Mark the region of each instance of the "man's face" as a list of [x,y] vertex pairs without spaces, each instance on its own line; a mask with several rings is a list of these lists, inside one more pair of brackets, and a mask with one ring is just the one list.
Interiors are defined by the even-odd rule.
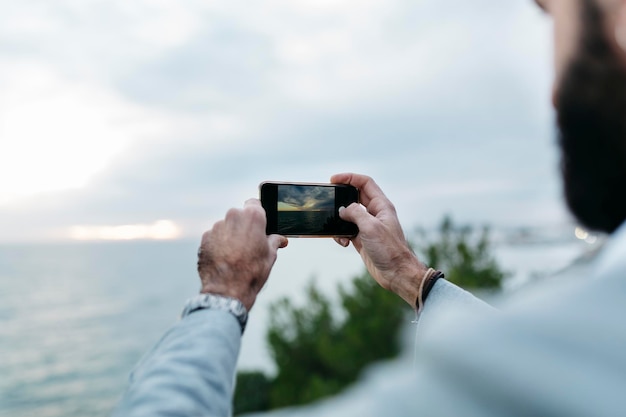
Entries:
[[592,229],[612,233],[626,218],[626,54],[614,37],[620,24],[620,15],[626,7],[624,0],[535,0],[554,18],[555,58],[555,82],[554,101],[557,112],[559,132],[559,143],[562,153],[561,165],[564,183],[565,196],[570,209],[581,223]]

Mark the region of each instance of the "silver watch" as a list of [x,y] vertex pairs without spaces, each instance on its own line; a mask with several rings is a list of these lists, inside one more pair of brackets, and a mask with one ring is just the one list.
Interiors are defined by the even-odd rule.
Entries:
[[238,300],[234,298],[213,294],[200,294],[192,298],[187,301],[181,315],[181,318],[186,316],[195,311],[202,309],[211,309],[227,311],[234,315],[240,324],[242,333],[244,332],[248,317],[248,313],[246,307]]

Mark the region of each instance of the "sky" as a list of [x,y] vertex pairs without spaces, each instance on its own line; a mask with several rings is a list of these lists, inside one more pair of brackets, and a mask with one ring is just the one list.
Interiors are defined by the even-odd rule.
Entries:
[[300,210],[315,211],[333,211],[335,208],[335,195],[334,188],[328,187],[288,185],[278,185],[277,196],[277,209],[280,211]]
[[157,239],[197,237],[228,210],[258,195],[258,185],[265,180],[325,182],[336,172],[351,171],[372,175],[396,206],[404,228],[434,224],[446,213],[460,220],[504,226],[561,224],[569,219],[562,205],[550,95],[553,76],[550,21],[528,0],[266,0],[257,2],[196,0],[0,0],[0,242],[26,242],[77,239]]

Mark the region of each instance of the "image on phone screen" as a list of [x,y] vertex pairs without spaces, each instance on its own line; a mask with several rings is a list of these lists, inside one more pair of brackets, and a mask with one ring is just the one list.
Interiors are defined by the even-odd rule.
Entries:
[[286,235],[296,233],[309,235],[322,234],[331,234],[336,228],[337,217],[335,213],[335,187],[279,185],[277,191],[278,233]]
[[354,236],[357,232],[356,225],[339,219],[338,211],[340,206],[347,206],[353,202],[358,201],[358,192],[354,187],[342,185],[301,184],[293,183],[262,183],[261,188],[261,200],[267,214],[268,222],[267,232],[271,234],[275,233],[290,236]]

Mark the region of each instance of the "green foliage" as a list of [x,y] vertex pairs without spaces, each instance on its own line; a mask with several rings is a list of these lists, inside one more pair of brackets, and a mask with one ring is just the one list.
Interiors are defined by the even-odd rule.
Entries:
[[238,414],[256,411],[264,411],[269,410],[270,404],[270,386],[271,382],[270,378],[260,371],[252,371],[250,372],[239,372],[237,376],[237,383],[234,398],[234,414]]
[[[267,339],[278,372],[272,380],[259,373],[239,374],[237,392],[235,399],[235,412],[260,411],[292,405],[306,404],[320,398],[338,393],[357,379],[364,368],[371,363],[396,356],[401,348],[398,336],[400,327],[412,310],[406,303],[394,294],[383,290],[366,272],[352,280],[347,288],[339,286],[337,293],[339,302],[335,304],[312,283],[306,289],[306,299],[303,306],[295,306],[290,299],[279,300],[270,307],[270,321]],[[468,226],[458,226],[447,216],[442,221],[433,237],[422,230],[419,234],[418,254],[425,263],[445,272],[447,279],[464,288],[498,290],[508,274],[502,271],[493,257],[487,227],[477,231]]]
[[[366,273],[352,281],[350,290],[339,287],[340,308],[333,307],[328,299],[312,283],[307,290],[307,304],[302,307],[296,307],[285,298],[272,306],[268,340],[278,371],[271,388],[271,406],[276,407],[307,403],[323,397],[335,394],[357,379],[364,367],[370,363],[397,355],[400,348],[397,338],[397,334],[403,319],[410,309],[395,295],[381,290],[370,275]],[[336,316],[344,317],[341,321]]]
[[445,216],[440,224],[433,239],[423,230],[418,230],[418,241],[417,250],[424,262],[431,267],[444,271],[447,280],[463,288],[469,289],[500,290],[503,281],[510,275],[501,269],[494,258],[490,244],[489,228],[485,227],[478,231],[469,226],[456,225],[449,216]]

